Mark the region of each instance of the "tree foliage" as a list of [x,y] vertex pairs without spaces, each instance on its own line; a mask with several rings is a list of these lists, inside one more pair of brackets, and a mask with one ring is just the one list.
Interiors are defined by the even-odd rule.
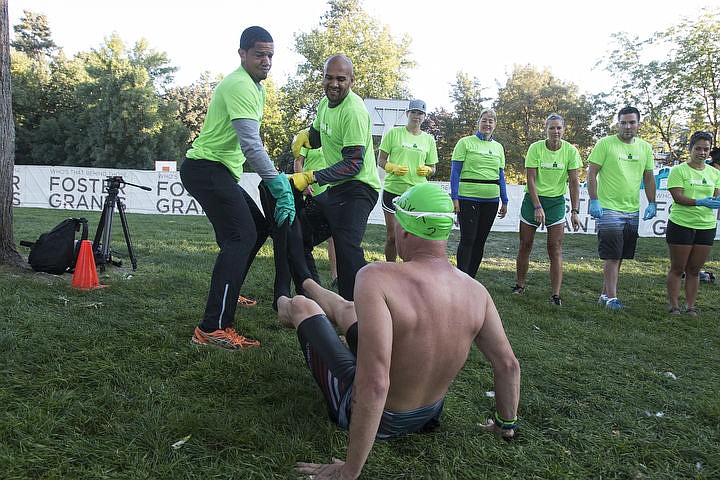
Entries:
[[[720,111],[720,9],[705,8],[693,18],[685,17],[676,25],[665,31],[656,32],[645,40],[622,32],[614,35],[615,45],[602,64],[617,79],[612,92],[620,104],[634,104],[644,114],[642,136],[652,142],[661,156],[667,156],[669,163],[677,162],[687,155],[685,147],[689,134],[695,130],[710,130],[717,145]],[[665,54],[661,60],[656,58],[659,51]]]
[[178,104],[165,96],[176,68],[169,65],[166,55],[150,49],[143,39],[129,49],[115,33],[98,48],[78,54],[69,61],[60,49],[51,55],[31,55],[23,51],[13,51],[13,76],[14,108],[20,113],[15,120],[18,133],[17,159],[20,163],[41,164],[58,164],[105,167],[152,168],[154,161],[160,159],[178,159],[183,156],[189,137],[188,130],[177,116]]
[[163,96],[164,100],[170,104],[174,105],[175,118],[183,124],[187,130],[188,134],[183,147],[186,150],[190,148],[191,144],[199,134],[206,115],[213,91],[222,78],[221,76],[214,76],[209,72],[203,72],[199,79],[189,86],[176,86],[169,89]]
[[691,116],[688,123],[692,130],[697,130],[709,125],[714,141],[717,146],[720,126],[720,8],[712,9],[706,8],[701,11],[696,18],[685,18],[677,25],[669,29],[667,33],[658,35],[676,46],[672,62],[674,82],[685,90],[686,101],[690,108]]
[[320,24],[308,33],[300,33],[295,36],[295,49],[306,60],[298,65],[296,73],[283,88],[286,121],[293,126],[305,125],[314,115],[317,103],[323,95],[321,84],[325,60],[332,54],[342,53],[352,59],[356,81],[352,90],[363,98],[400,99],[405,98],[410,94],[407,86],[408,72],[415,64],[410,58],[410,37],[404,36],[398,40],[393,37],[388,27],[383,25],[363,11],[361,0],[328,0],[329,10],[321,19]]
[[452,153],[456,144],[462,137],[473,134],[477,129],[477,124],[480,113],[485,107],[491,98],[483,96],[483,88],[478,78],[472,78],[463,72],[458,72],[450,90],[450,97],[454,105],[454,112],[449,112],[441,108],[428,114],[425,123],[422,128],[435,138],[438,149],[439,162],[436,167],[435,179],[447,181],[450,176]]
[[13,27],[15,38],[11,43],[12,47],[16,50],[25,54],[34,59],[39,60],[44,57],[49,57],[58,47],[52,39],[48,20],[45,15],[39,14],[24,10],[19,24]]

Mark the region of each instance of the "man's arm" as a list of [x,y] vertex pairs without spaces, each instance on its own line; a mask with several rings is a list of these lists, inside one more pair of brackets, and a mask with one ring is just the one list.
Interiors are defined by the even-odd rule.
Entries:
[[388,153],[380,149],[378,152],[378,156],[377,163],[379,167],[385,169],[385,166],[387,162],[389,156]]
[[299,173],[303,171],[305,157],[301,155],[299,155],[294,161],[294,173]]
[[[484,286],[480,285],[483,291],[482,297],[485,301],[485,316],[483,325],[474,342],[491,364],[493,370],[496,405],[497,412],[501,418],[508,421],[516,418],[520,392],[520,367],[507,338],[498,312],[491,297]],[[489,428],[495,431],[500,431],[494,425]],[[512,436],[511,433],[504,436]]]
[[278,176],[278,172],[266,151],[262,143],[259,132],[259,123],[251,119],[233,119],[232,124],[236,132],[241,149],[247,161],[252,167],[255,172],[264,180],[272,180]]
[[368,265],[357,273],[355,292],[355,305],[358,321],[358,347],[357,364],[354,385],[347,457],[343,472],[351,478],[358,478],[374,443],[389,389],[389,379],[393,332],[391,316],[383,293],[380,287],[384,283],[381,279],[382,275],[378,265]]
[[342,149],[342,160],[333,165],[321,170],[314,171],[314,179],[320,185],[338,181],[353,177],[359,173],[362,168],[365,154],[365,146],[347,146]]
[[587,183],[588,195],[590,199],[597,199],[597,187],[598,185],[597,180],[597,176],[601,168],[601,166],[595,163],[589,162],[589,168],[587,178]]
[[645,170],[643,174],[645,192],[647,199],[648,203],[654,203],[656,200],[656,189],[655,178],[653,170]]

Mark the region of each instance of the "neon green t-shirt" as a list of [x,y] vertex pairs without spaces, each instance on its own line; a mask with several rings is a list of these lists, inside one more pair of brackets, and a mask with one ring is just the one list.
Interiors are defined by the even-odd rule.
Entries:
[[243,68],[239,68],[227,76],[219,83],[211,99],[205,119],[199,135],[194,141],[190,150],[185,154],[188,159],[204,159],[223,163],[235,178],[239,179],[243,171],[243,165],[246,159],[241,150],[237,135],[232,125],[232,120],[239,119],[251,119],[261,123],[266,96],[265,86],[254,82]]
[[319,104],[317,114],[313,123],[313,127],[320,132],[324,155],[328,166],[334,165],[342,160],[342,148],[361,145],[365,147],[365,154],[362,168],[354,177],[331,183],[331,187],[352,180],[362,181],[377,191],[381,188],[377,171],[371,132],[371,121],[363,100],[351,90],[343,101],[335,107],[329,107],[327,97],[323,97]]
[[[309,149],[305,147],[301,147],[300,151],[300,155],[304,157],[303,171],[319,170],[324,168],[327,166],[322,149],[322,147],[315,149]],[[319,195],[327,189],[329,185],[319,185],[315,182],[313,185],[313,195],[315,196]]]
[[408,166],[409,170],[407,174],[400,176],[388,173],[384,180],[384,190],[397,195],[401,195],[409,188],[415,185],[427,182],[427,178],[416,174],[417,168],[422,165],[435,165],[438,161],[438,157],[435,139],[426,132],[420,132],[417,136],[410,133],[404,125],[391,129],[383,138],[379,148],[388,154],[388,161],[395,164]]
[[[705,198],[714,195],[715,189],[720,189],[720,171],[707,165],[702,171],[695,170],[685,162],[672,168],[668,178],[667,189],[682,188],[685,196],[695,199]],[[673,223],[692,229],[704,229],[717,228],[716,211],[707,207],[697,206],[689,206],[672,203],[669,218]]]
[[493,140],[488,141],[479,139],[475,134],[461,138],[455,146],[452,156],[452,161],[463,162],[461,173],[458,193],[460,197],[483,198],[495,198],[500,196],[499,184],[489,183],[476,183],[466,182],[462,180],[499,180],[499,168],[505,168],[505,158],[503,145]]
[[633,143],[629,144],[622,142],[615,134],[601,138],[595,146],[588,158],[588,162],[602,166],[598,174],[598,199],[602,207],[621,212],[638,212],[640,207],[639,192],[644,171],[648,170],[652,171],[654,165],[652,148],[649,143],[636,137]]
[[[525,163],[525,168],[537,168],[536,187],[538,196],[553,197],[564,195],[567,191],[568,171],[582,168],[582,161],[579,152],[575,146],[563,140],[560,149],[552,151],[547,148],[545,139],[531,144],[527,152]],[[528,192],[527,185],[524,192]]]

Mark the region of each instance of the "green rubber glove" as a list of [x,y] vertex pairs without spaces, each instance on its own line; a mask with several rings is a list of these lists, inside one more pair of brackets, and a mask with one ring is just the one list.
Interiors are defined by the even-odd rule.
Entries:
[[291,186],[285,174],[280,173],[277,177],[271,180],[264,180],[270,192],[276,201],[276,206],[273,214],[276,225],[281,226],[286,219],[292,224],[295,218],[295,204]]

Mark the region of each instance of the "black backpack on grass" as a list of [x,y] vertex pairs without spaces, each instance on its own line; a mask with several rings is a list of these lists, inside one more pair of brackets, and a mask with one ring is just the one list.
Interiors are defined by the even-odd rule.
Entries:
[[75,236],[82,226],[81,240],[88,240],[88,221],[84,218],[70,218],[63,221],[50,231],[42,234],[34,243],[26,242],[20,244],[30,247],[28,262],[35,271],[44,272],[58,275],[69,271],[73,271],[76,263],[79,252],[80,242],[75,243]]

